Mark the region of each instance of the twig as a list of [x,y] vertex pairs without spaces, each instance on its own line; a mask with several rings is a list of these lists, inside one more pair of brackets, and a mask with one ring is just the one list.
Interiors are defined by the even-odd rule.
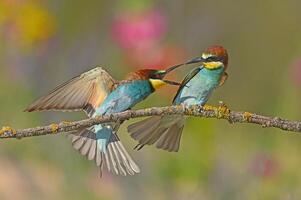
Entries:
[[0,138],[19,138],[44,135],[58,133],[74,131],[80,129],[89,127],[98,124],[109,122],[121,121],[126,120],[133,118],[143,117],[148,116],[169,115],[173,115],[175,114],[191,116],[209,118],[223,119],[227,120],[231,123],[249,123],[261,125],[263,127],[272,127],[281,129],[286,131],[301,132],[301,121],[294,121],[278,118],[280,117],[270,117],[247,112],[230,111],[224,104],[217,107],[206,105],[204,107],[200,106],[191,106],[187,107],[180,105],[181,106],[158,107],[136,110],[131,110],[119,113],[92,118],[73,122],[62,122],[58,124],[51,124],[47,126],[38,127],[25,129],[15,130],[9,127],[3,127],[0,131]]

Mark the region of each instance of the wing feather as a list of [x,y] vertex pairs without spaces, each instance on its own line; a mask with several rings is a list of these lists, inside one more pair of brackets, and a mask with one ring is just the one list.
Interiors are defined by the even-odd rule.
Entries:
[[59,86],[47,95],[40,98],[27,107],[25,110],[29,112],[36,111],[44,111],[51,110],[68,111],[85,110],[89,116],[94,112],[94,108],[98,107],[104,100],[108,94],[112,91],[115,86],[117,82],[111,77],[109,73],[100,67],[98,67],[73,78]]
[[174,103],[177,97],[182,90],[191,79],[202,69],[202,67],[198,67],[194,69],[188,73],[188,74],[181,83],[180,87],[179,87],[177,92],[173,100],[173,104]]

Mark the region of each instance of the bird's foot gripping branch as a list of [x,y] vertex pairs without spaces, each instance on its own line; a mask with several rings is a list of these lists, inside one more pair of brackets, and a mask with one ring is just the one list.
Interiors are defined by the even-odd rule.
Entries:
[[261,125],[263,128],[270,127],[278,128],[286,131],[301,132],[301,121],[296,121],[288,120],[277,117],[271,117],[265,116],[243,111],[233,111],[228,108],[225,104],[222,103],[218,106],[204,105],[206,106],[178,106],[158,107],[154,107],[145,109],[135,110],[130,110],[123,112],[97,117],[67,123],[63,121],[63,122],[56,124],[51,124],[47,126],[16,130],[8,126],[4,126],[0,131],[0,138],[19,138],[44,135],[56,133],[68,132],[90,127],[97,124],[127,120],[132,118],[136,118],[148,116],[174,115],[183,115],[207,118],[224,119],[232,123],[248,123]]

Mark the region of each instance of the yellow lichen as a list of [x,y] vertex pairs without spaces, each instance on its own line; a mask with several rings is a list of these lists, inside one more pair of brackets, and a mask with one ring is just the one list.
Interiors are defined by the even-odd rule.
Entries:
[[16,130],[8,126],[6,126],[2,127],[2,129],[0,131],[0,135],[4,134],[5,133],[12,133],[14,136],[16,134]]
[[208,111],[212,110],[215,111],[218,109],[214,106],[209,105],[205,104],[203,107],[203,110]]
[[70,125],[72,123],[68,121],[62,121],[62,124],[65,125]]
[[243,115],[243,120],[248,122],[248,120],[249,122],[252,116],[252,113],[248,112],[244,112]]
[[229,119],[230,115],[230,109],[223,103],[222,102],[218,108],[218,116],[216,117],[220,118],[224,118]]
[[52,124],[50,125],[52,133],[57,133],[58,129],[59,129],[59,125],[57,124]]

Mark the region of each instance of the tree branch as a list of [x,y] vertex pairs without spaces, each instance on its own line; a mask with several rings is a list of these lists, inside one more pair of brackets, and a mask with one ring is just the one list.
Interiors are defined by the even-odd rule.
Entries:
[[230,111],[224,104],[220,104],[218,107],[206,105],[202,107],[203,106],[192,106],[186,107],[181,105],[177,106],[161,107],[156,107],[144,109],[136,110],[129,110],[124,112],[92,118],[73,122],[62,122],[58,124],[51,124],[47,126],[38,127],[25,129],[15,130],[9,127],[3,127],[0,131],[0,139],[9,138],[19,138],[44,135],[58,133],[74,131],[80,129],[103,123],[120,121],[127,120],[133,118],[143,117],[148,116],[171,115],[177,114],[182,115],[199,117],[210,118],[223,119],[227,120],[231,123],[249,123],[261,125],[263,127],[272,127],[281,129],[286,131],[301,132],[301,121],[294,121],[278,118],[280,117],[271,117],[260,115],[254,113],[246,112]]

